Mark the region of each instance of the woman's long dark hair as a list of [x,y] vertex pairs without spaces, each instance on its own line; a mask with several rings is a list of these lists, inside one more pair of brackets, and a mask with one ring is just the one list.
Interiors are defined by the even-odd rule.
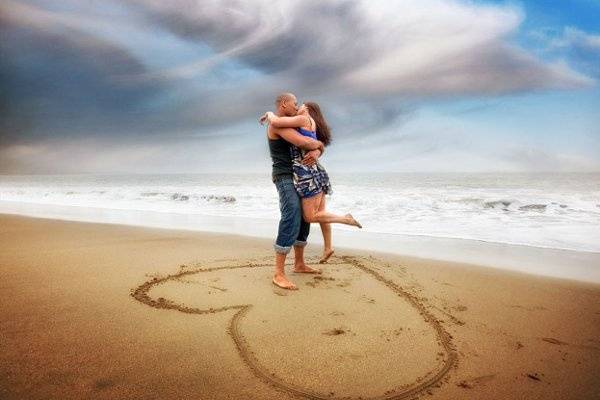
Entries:
[[331,135],[330,128],[325,120],[325,119],[318,104],[314,102],[308,102],[304,103],[308,110],[310,115],[314,120],[316,124],[316,129],[317,139],[321,141],[326,146],[331,143]]

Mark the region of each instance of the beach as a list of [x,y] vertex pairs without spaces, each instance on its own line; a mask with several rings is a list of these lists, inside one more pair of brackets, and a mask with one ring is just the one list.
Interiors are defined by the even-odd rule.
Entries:
[[0,126],[0,400],[600,400],[600,19],[600,0],[564,2],[435,0],[389,1],[108,1],[5,0],[0,5],[2,100]]
[[322,275],[291,274],[291,256],[285,269],[300,289],[294,292],[278,288],[270,282],[273,271],[272,239],[174,229],[69,221],[0,214],[0,272],[2,285],[0,343],[0,399],[94,398],[195,399],[389,398],[474,399],[594,399],[600,392],[600,285],[467,264],[339,247],[328,265],[315,264],[322,248],[317,244],[307,247],[307,261],[323,271]]

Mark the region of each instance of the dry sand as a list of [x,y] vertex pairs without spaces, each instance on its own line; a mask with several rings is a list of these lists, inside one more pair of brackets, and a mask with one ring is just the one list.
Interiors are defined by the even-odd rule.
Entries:
[[308,246],[307,259],[324,274],[288,274],[301,290],[291,292],[272,285],[272,241],[238,236],[0,215],[0,399],[337,399],[425,398],[430,399],[600,399],[600,285],[548,278],[475,266],[339,249],[327,265],[316,264],[321,248]]

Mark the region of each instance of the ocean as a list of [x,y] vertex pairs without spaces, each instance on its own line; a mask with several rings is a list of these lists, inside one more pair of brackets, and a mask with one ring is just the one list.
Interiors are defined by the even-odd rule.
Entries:
[[[332,174],[333,195],[326,197],[329,211],[340,213],[351,212],[362,224],[365,232],[479,240],[491,242],[591,252],[600,252],[600,174],[495,174],[487,173],[469,174],[447,173],[373,173],[369,174]],[[279,215],[277,191],[267,174],[192,174],[134,175],[0,175],[0,213],[4,202],[16,202],[36,205],[39,211],[45,205],[114,210],[145,211],[178,215],[201,215],[215,217],[240,217],[264,220],[276,225]],[[337,230],[353,231],[357,228],[338,225]]]
[[[334,194],[327,196],[327,209],[340,214],[350,212],[362,223],[364,229],[334,224],[333,231],[334,247],[384,252],[416,257],[466,263],[545,276],[600,283],[600,174],[523,174],[393,173],[343,174],[330,172]],[[0,213],[57,219],[237,234],[275,239],[279,217],[278,195],[269,175],[265,174],[220,174],[38,175],[0,176]],[[318,225],[312,224],[309,244],[320,249],[322,241]]]

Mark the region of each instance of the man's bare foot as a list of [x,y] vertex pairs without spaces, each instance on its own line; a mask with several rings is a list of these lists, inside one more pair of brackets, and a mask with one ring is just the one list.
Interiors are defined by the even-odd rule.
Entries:
[[351,215],[353,214],[347,214],[345,215],[350,221],[350,225],[357,226],[358,228],[362,228],[362,225]]
[[272,280],[272,281],[275,285],[284,289],[294,290],[298,289],[296,285],[290,281],[289,281],[285,275],[279,274],[275,274]]
[[319,261],[320,264],[326,263],[331,256],[332,255],[334,254],[334,250],[332,249],[328,249],[330,250],[325,250],[322,257]]
[[320,274],[323,272],[322,271],[311,268],[304,264],[300,264],[302,265],[295,265],[293,272],[298,273],[303,273]]

